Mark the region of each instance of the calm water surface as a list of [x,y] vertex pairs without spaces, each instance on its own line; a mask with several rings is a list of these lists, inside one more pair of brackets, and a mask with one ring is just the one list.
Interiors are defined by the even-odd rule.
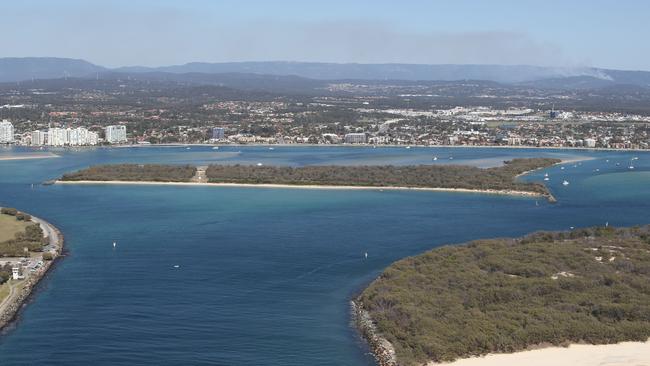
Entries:
[[[650,153],[495,149],[292,147],[225,147],[215,151],[208,147],[152,147],[84,150],[52,150],[62,158],[0,162],[0,205],[17,207],[49,220],[64,232],[69,255],[52,270],[16,323],[0,336],[0,366],[9,365],[287,365],[375,365],[350,324],[349,299],[393,261],[442,245],[487,237],[520,235],[537,230],[554,230],[593,225],[636,225],[650,222]],[[437,164],[460,163],[488,167],[514,157],[542,156],[593,159],[559,166],[531,174],[524,179],[540,180],[546,171],[550,176],[549,185],[559,201],[556,205],[529,198],[435,192],[295,190],[287,189],[144,186],[42,186],[37,184],[71,170],[101,163],[254,163],[292,165],[339,164],[433,164],[432,156],[438,156]],[[35,153],[25,148],[0,149],[0,156]],[[628,169],[633,157],[635,170]]]

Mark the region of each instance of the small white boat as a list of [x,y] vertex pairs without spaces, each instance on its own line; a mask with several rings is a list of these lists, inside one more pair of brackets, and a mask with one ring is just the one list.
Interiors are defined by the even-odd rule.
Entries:
[[274,147],[269,147],[269,150],[274,150]]
[[180,266],[179,265],[175,265],[172,267],[176,268],[180,268]]
[[215,150],[218,150],[219,148],[220,147],[216,146],[211,149]]
[[116,248],[116,242],[113,242],[113,248]]
[[632,165],[630,165],[629,168],[631,170],[635,169],[636,168]]
[[438,159],[438,158],[434,156],[433,159],[433,161],[437,161]]
[[566,168],[564,167],[559,168],[562,170],[563,170]]
[[412,147],[410,146],[406,146],[406,149],[410,149]]
[[186,150],[190,150],[191,148],[190,147],[186,147]]
[[568,181],[564,180],[562,184],[565,186],[568,186],[570,183]]
[[600,172],[600,169],[598,168],[594,170],[597,172]]
[[638,157],[634,157],[634,158],[631,159],[633,160],[638,160],[639,158]]
[[550,180],[549,177],[545,177],[544,180],[545,181],[549,181]]
[[547,172],[546,174],[545,172],[544,177],[548,177],[549,176]]
[[449,160],[453,160],[453,156],[452,158],[450,155]]
[[262,163],[258,163],[255,165],[259,166],[263,166],[263,164]]

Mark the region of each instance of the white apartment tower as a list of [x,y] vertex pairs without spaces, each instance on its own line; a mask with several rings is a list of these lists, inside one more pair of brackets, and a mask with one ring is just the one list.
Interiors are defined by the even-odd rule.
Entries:
[[105,128],[106,141],[112,144],[123,143],[127,142],[126,131],[126,126],[120,125],[112,125]]
[[4,120],[0,122],[0,143],[4,144],[13,143],[14,141],[14,128],[12,123],[6,120]]
[[31,132],[31,144],[37,146],[39,146],[46,145],[47,141],[47,132],[38,130],[36,130]]

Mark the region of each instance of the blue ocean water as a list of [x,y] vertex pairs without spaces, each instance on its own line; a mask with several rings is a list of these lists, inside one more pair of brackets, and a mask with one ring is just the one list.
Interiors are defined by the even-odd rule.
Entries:
[[[14,324],[0,335],[0,365],[285,365],[374,365],[374,361],[350,324],[349,300],[391,262],[445,244],[496,236],[516,236],[537,230],[559,230],[592,225],[636,225],[650,222],[650,153],[460,148],[411,148],[279,147],[229,147],[213,150],[208,147],[164,147],[70,150],[53,150],[61,158],[0,162],[0,206],[14,206],[49,220],[64,232],[68,254],[49,274]],[[470,164],[486,167],[514,157],[535,156],[591,159],[531,173],[523,179],[539,180],[548,172],[549,185],[559,202],[555,204],[529,198],[456,193],[411,191],[359,191],[205,187],[66,185],[42,186],[37,184],[72,170],[99,163],[255,163],[292,165],[327,164]],[[32,153],[24,148],[0,149],[0,156]]]

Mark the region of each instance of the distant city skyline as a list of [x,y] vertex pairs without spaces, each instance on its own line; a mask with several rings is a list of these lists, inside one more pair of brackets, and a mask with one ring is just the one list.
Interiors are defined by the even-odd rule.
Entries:
[[317,3],[291,0],[265,1],[150,0],[130,1],[121,0],[103,1],[62,0],[57,2],[27,0],[3,4],[3,27],[12,35],[5,39],[0,57],[45,56],[79,58],[107,67],[172,65],[190,62],[296,61],[348,63],[483,64],[519,64],[567,67],[597,67],[630,70],[650,70],[650,50],[641,43],[650,33],[646,18],[650,11],[650,3],[643,1],[624,0],[618,2],[577,0],[569,2],[554,0],[534,3],[511,0],[479,1],[404,1],[397,5],[388,0],[346,2],[339,0]]

